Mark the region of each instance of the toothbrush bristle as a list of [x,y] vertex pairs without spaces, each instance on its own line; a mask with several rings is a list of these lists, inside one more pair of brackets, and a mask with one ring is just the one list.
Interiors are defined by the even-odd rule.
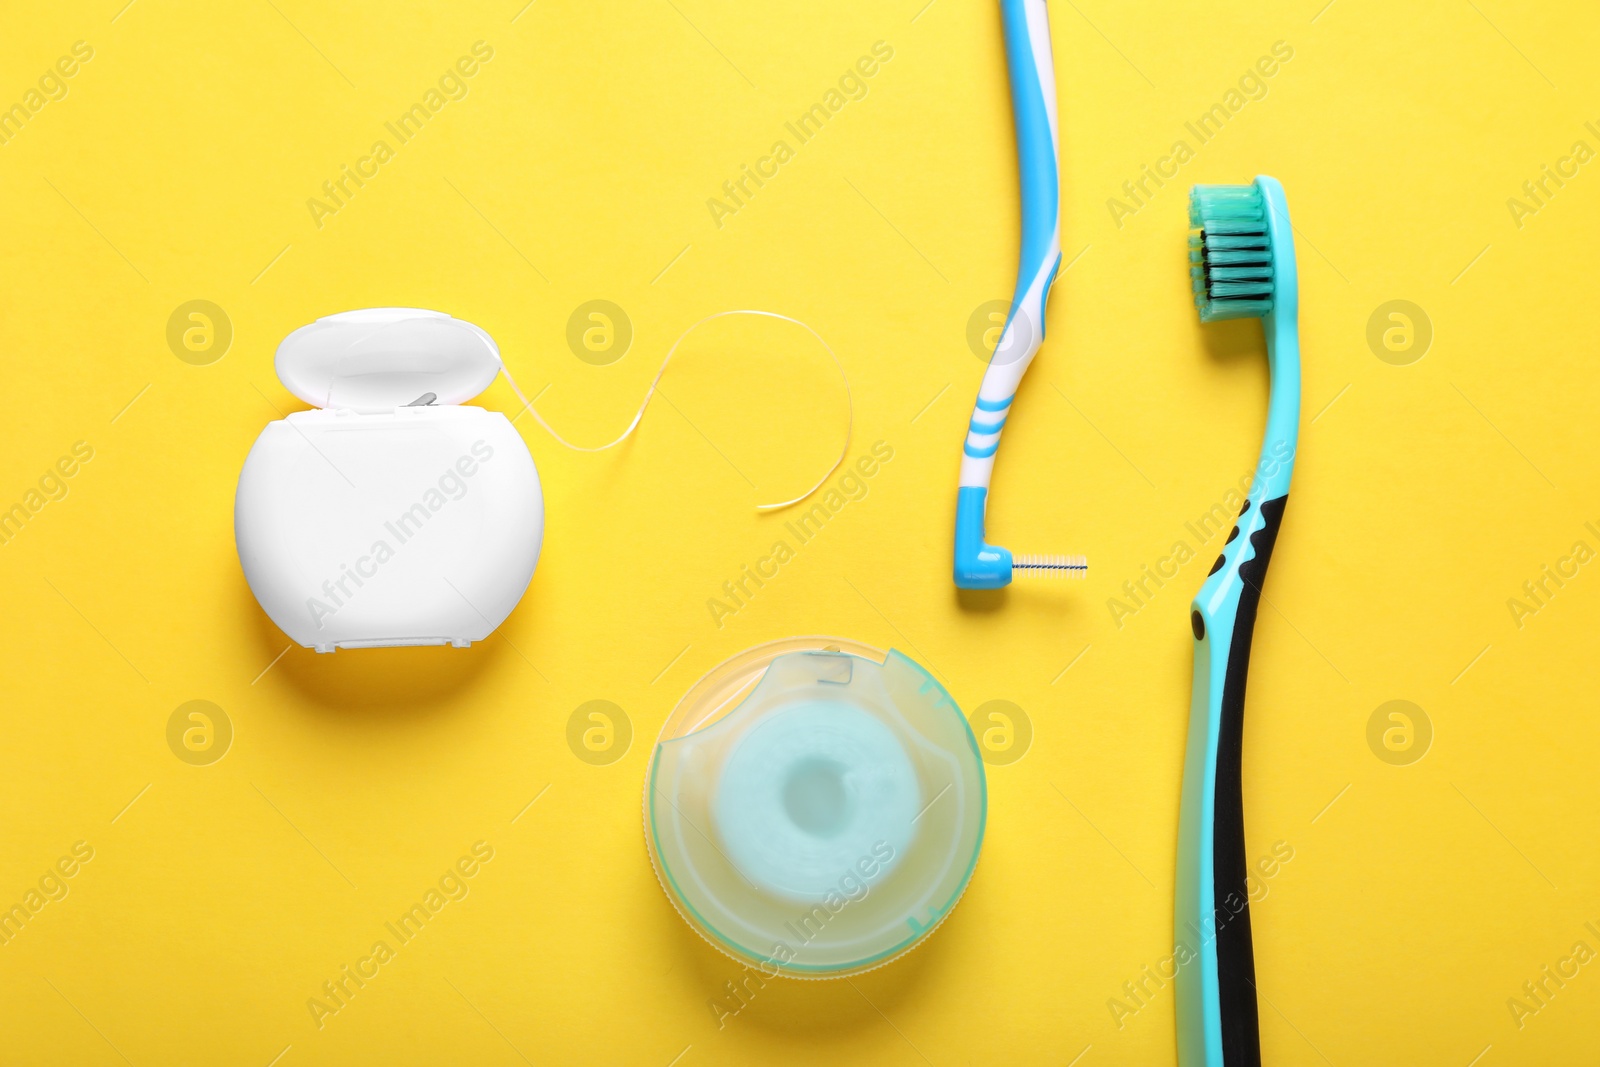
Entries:
[[1018,555],[1013,558],[1013,571],[1036,577],[1055,577],[1073,579],[1081,579],[1086,577],[1087,569],[1086,557],[1082,555]]
[[1273,272],[1264,196],[1256,185],[1196,185],[1191,189],[1189,251],[1194,298],[1202,322],[1265,316],[1273,307]]

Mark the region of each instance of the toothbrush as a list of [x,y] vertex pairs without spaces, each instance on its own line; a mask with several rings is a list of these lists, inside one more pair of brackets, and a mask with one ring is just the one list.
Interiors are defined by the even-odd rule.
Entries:
[[1017,142],[1021,194],[1022,236],[1017,282],[1008,317],[981,384],[964,444],[958,496],[953,575],[958,588],[989,589],[1007,586],[1016,571],[1046,576],[1083,577],[1087,568],[1083,556],[1013,556],[1007,549],[984,542],[987,495],[1000,435],[1019,384],[1044,337],[1046,300],[1061,261],[1059,159],[1053,63],[1046,0],[1000,0]]
[[1177,943],[1190,947],[1193,957],[1176,975],[1179,1067],[1259,1067],[1261,1060],[1247,881],[1241,767],[1244,702],[1251,640],[1265,574],[1284,512],[1296,450],[1300,401],[1297,268],[1287,204],[1279,181],[1262,175],[1249,186],[1195,186],[1191,192],[1189,250],[1194,297],[1202,322],[1261,317],[1272,383],[1259,465],[1238,522],[1192,604],[1191,623],[1195,639],[1194,675],[1181,803],[1175,925]]

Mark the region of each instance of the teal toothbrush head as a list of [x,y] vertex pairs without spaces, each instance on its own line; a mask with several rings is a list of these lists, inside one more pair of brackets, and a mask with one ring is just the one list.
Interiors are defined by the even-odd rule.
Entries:
[[1242,794],[1242,745],[1246,682],[1255,618],[1285,508],[1296,454],[1300,399],[1297,272],[1292,230],[1283,189],[1275,179],[1264,176],[1245,186],[1196,186],[1191,193],[1189,251],[1193,295],[1202,323],[1254,317],[1262,321],[1271,380],[1266,426],[1257,470],[1236,524],[1190,608],[1194,640],[1194,672],[1181,803],[1175,925],[1176,939],[1197,957],[1176,976],[1179,1067],[1257,1067],[1261,1064]]

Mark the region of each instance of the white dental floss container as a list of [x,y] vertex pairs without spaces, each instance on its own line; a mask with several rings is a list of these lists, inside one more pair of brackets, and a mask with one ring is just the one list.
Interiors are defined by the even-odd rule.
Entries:
[[480,327],[439,312],[408,308],[374,308],[332,315],[292,332],[278,347],[274,369],[288,391],[314,407],[268,424],[246,458],[236,494],[235,533],[240,562],[250,588],[266,613],[292,640],[323,653],[342,648],[449,644],[460,648],[487,637],[514,610],[532,578],[542,542],[543,508],[539,478],[529,450],[504,415],[465,404],[487,388],[502,367],[497,345]]

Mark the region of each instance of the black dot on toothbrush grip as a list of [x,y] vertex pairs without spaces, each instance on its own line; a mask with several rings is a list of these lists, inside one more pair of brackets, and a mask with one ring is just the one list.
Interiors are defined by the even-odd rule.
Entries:
[[1194,635],[1197,640],[1202,640],[1205,635],[1205,627],[1203,619],[1198,610],[1192,610],[1191,615],[1191,623]]
[[1238,537],[1240,532],[1238,525],[1235,525],[1232,529],[1227,539],[1226,543],[1230,543]]
[[1224,565],[1224,556],[1219,554],[1207,575],[1213,575],[1219,571]]

